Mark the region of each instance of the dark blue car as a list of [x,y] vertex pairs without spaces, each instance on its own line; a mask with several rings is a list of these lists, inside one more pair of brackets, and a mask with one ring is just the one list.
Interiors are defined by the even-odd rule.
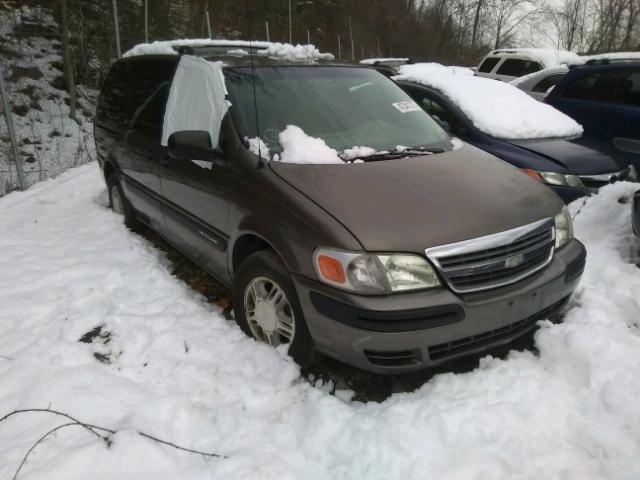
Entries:
[[[514,165],[551,188],[567,203],[586,195],[611,182],[635,179],[635,170],[630,167],[628,158],[604,142],[580,135],[582,129],[572,121],[576,128],[567,130],[555,129],[555,124],[565,125],[572,120],[529,97],[518,89],[502,82],[465,75],[459,71],[451,71],[448,77],[429,77],[430,69],[420,70],[419,65],[408,65],[401,68],[397,83],[425,110],[429,113],[456,137]],[[507,132],[501,137],[499,130],[477,121],[484,114],[491,120],[502,120],[509,115],[518,117],[515,122],[523,125],[522,131]],[[475,103],[474,96],[494,96],[488,103],[485,98]],[[535,125],[544,122],[546,112],[549,116],[550,125]],[[534,138],[526,138],[527,127]],[[518,105],[508,104],[510,100],[517,100]],[[407,75],[402,72],[419,72],[415,75]],[[496,106],[495,111],[484,111],[492,106]],[[510,134],[520,138],[504,138]]]
[[623,58],[588,61],[585,65],[571,68],[546,98],[545,102],[562,111],[583,125],[586,136],[603,142],[619,150],[620,154],[626,156],[638,171],[640,167],[640,59],[628,61]]

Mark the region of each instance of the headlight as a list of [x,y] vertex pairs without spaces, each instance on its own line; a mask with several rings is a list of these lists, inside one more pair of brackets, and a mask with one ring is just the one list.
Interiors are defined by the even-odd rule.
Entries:
[[325,283],[343,289],[360,293],[377,294],[382,294],[431,288],[440,286],[440,282],[433,268],[426,259],[418,255],[400,254],[375,254],[352,252],[322,248],[318,248],[314,254],[314,265],[319,279]]
[[548,185],[561,186],[566,186],[574,188],[585,188],[585,187],[582,181],[578,176],[570,174],[565,174],[553,172],[548,172],[533,170],[534,169],[523,168],[522,171],[531,177]]
[[565,207],[554,217],[555,229],[555,248],[559,249],[567,243],[573,238],[573,225],[572,220],[567,208]]
[[629,173],[627,179],[627,180],[631,181],[635,181],[639,180],[637,171],[633,165],[630,165]]

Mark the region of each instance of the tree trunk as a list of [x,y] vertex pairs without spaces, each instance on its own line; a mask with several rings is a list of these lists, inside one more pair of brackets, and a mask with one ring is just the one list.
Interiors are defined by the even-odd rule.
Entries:
[[69,40],[69,35],[67,9],[66,0],[61,0],[61,14],[62,20],[61,24],[62,32],[63,61],[64,69],[64,75],[67,89],[70,98],[69,109],[69,117],[76,120],[76,93],[70,47]]
[[472,51],[476,46],[477,37],[477,33],[481,11],[484,0],[477,0],[477,3],[472,30],[472,34],[471,45]]

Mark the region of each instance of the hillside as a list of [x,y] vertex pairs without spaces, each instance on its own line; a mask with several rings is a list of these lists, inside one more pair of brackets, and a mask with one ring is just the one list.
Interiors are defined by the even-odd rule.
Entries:
[[[71,167],[89,162],[95,157],[91,121],[97,91],[78,86],[78,108],[76,120],[69,118],[69,96],[65,89],[62,61],[61,43],[59,39],[59,28],[48,8],[36,8],[18,7],[18,2],[0,2],[0,62],[3,67],[10,102],[9,106],[17,138],[18,150],[28,186],[43,179],[54,177]],[[6,124],[2,120],[0,129],[0,196],[18,187],[17,179],[9,135]]]

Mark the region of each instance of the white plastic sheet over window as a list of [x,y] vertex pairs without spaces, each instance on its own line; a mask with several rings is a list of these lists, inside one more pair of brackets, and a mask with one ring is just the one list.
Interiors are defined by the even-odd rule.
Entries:
[[167,145],[169,136],[176,131],[191,130],[204,130],[210,133],[213,147],[218,145],[219,136],[222,120],[229,107],[229,103],[225,99],[227,93],[222,70],[223,62],[210,62],[201,58],[184,55],[180,59],[171,88],[164,117],[162,141],[163,146]]

